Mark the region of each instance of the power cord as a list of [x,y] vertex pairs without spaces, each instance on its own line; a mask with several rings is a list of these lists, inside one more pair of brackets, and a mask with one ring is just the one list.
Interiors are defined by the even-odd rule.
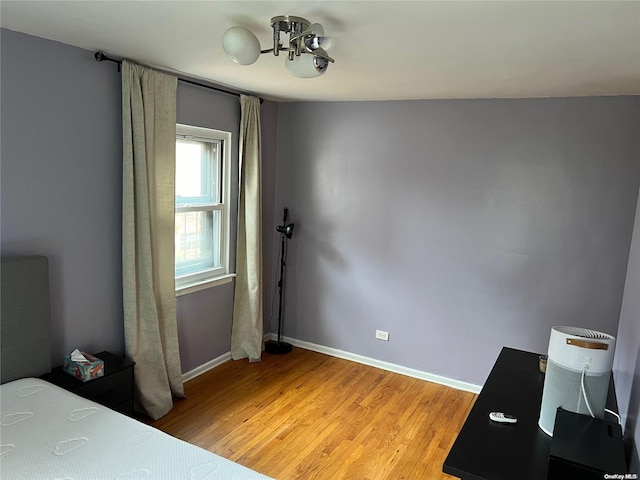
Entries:
[[588,367],[589,366],[585,365],[582,373],[581,380],[581,388],[583,397],[588,410],[592,418],[596,418],[591,407],[588,400],[585,387],[584,380]]
[[[585,365],[582,373],[581,380],[581,388],[583,397],[588,410],[593,419],[595,416],[588,401],[585,387],[584,380],[588,367],[589,366]],[[609,413],[617,418],[619,425],[622,425],[621,418],[619,414],[609,409],[605,408],[604,411]]]
[[621,418],[619,414],[609,409],[606,409],[605,407],[605,412],[609,413],[617,418],[618,422],[619,425],[622,426]]

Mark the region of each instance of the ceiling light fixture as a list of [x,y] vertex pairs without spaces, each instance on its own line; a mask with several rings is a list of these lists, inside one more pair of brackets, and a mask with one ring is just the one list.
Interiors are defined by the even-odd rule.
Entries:
[[[224,34],[222,40],[223,50],[237,63],[243,65],[250,65],[256,62],[261,54],[272,52],[277,57],[281,51],[287,52],[286,67],[293,76],[304,78],[310,78],[319,76],[325,73],[329,63],[334,63],[333,59],[328,55],[326,50],[332,45],[330,39],[324,36],[323,26],[317,23],[312,24],[306,19],[295,16],[284,15],[274,17],[270,20],[273,31],[273,48],[261,50],[257,37],[250,31],[242,27],[237,26],[229,28]],[[281,33],[289,34],[287,46],[281,44],[280,37]]]

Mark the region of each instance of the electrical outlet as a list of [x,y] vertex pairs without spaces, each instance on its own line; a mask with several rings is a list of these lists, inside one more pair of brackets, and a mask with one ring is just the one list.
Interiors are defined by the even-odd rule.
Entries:
[[376,330],[376,339],[379,339],[385,341],[389,341],[389,332],[378,330]]

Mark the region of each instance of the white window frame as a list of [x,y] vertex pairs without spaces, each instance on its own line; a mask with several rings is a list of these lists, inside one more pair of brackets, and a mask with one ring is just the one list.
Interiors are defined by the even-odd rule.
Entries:
[[[231,190],[231,160],[232,136],[230,132],[182,124],[176,124],[176,140],[181,139],[212,141],[220,142],[222,146],[221,164],[222,174],[220,179],[221,185],[221,203],[215,204],[207,209],[219,211],[221,216],[220,220],[221,224],[220,253],[221,267],[205,270],[198,272],[175,277],[176,296],[183,295],[230,282],[235,275],[230,272],[230,212]],[[183,212],[190,211],[201,211],[202,207],[180,207],[179,210]]]

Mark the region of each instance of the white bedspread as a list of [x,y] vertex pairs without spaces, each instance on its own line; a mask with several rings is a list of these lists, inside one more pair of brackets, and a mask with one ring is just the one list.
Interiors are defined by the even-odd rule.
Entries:
[[28,479],[91,480],[141,480],[160,479],[177,480],[181,479],[196,480],[247,480],[268,478],[249,469],[195,446],[170,436],[154,428],[75,395],[49,383],[35,378],[27,378],[1,385],[0,478],[10,480]]

